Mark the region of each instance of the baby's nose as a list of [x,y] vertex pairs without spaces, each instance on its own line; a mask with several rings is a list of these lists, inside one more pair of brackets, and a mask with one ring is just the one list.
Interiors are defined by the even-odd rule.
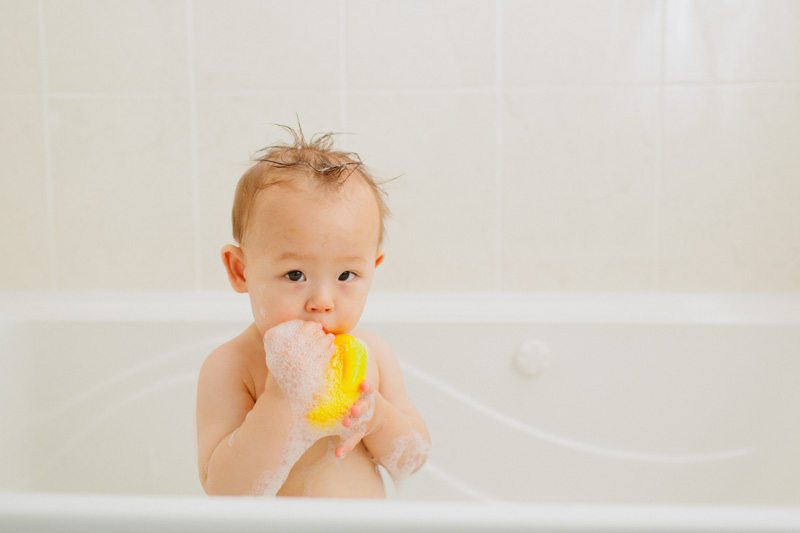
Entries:
[[307,301],[306,308],[306,312],[327,313],[333,311],[334,305],[333,299],[329,291],[324,288],[319,289],[314,291]]

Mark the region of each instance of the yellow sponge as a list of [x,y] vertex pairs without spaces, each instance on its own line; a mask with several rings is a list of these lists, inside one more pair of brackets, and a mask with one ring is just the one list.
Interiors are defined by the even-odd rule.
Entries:
[[324,389],[320,394],[321,400],[317,405],[307,416],[311,424],[318,427],[330,427],[339,422],[352,405],[360,396],[359,388],[365,377],[367,362],[367,350],[363,343],[357,338],[347,334],[335,335],[334,344],[336,350],[330,361],[330,366],[327,373],[327,382]]

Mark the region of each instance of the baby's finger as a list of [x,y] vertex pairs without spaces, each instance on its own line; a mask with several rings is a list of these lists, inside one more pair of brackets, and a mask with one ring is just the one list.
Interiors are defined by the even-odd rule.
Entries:
[[319,333],[314,334],[313,340],[322,348],[329,348],[335,351],[334,342],[335,335],[331,333],[326,334],[322,331],[317,332]]
[[353,418],[357,418],[368,411],[370,406],[370,401],[371,397],[367,397],[359,400],[351,407],[350,413]]
[[342,441],[339,447],[335,450],[335,454],[337,458],[342,458],[354,448],[362,438],[362,434],[358,432],[353,435]]

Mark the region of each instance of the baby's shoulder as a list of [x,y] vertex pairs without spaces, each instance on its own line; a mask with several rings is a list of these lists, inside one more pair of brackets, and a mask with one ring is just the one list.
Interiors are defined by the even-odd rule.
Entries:
[[389,343],[379,335],[373,332],[358,328],[351,332],[352,335],[362,340],[366,345],[369,351],[370,356],[375,356],[379,358],[388,357],[394,357],[394,353]]
[[367,347],[369,360],[375,364],[378,375],[377,380],[382,384],[387,378],[391,379],[400,372],[399,362],[395,353],[389,342],[379,335],[373,332],[361,329],[355,329],[352,334],[363,341]]
[[[263,346],[253,340],[253,325],[242,333],[213,350],[206,358],[201,369],[201,374],[216,380],[228,381],[232,380],[250,382],[258,371],[259,362],[264,366]],[[256,331],[256,341],[258,336]]]
[[392,398],[394,402],[402,400],[406,395],[403,383],[403,374],[400,362],[389,342],[379,335],[369,331],[357,329],[353,331],[353,335],[363,340],[368,348],[369,360],[375,362],[377,367],[377,379],[373,383],[385,398]]

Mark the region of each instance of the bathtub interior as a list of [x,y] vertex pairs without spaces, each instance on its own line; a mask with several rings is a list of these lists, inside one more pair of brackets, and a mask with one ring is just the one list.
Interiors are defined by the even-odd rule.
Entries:
[[[427,467],[402,483],[396,497],[414,499],[600,503],[800,505],[800,426],[799,358],[800,330],[796,324],[589,323],[488,321],[482,322],[365,320],[364,326],[386,337],[402,361],[407,389],[429,424],[435,444]],[[2,418],[7,429],[0,433],[0,491],[29,492],[202,495],[196,472],[194,406],[197,373],[205,355],[248,325],[241,320],[59,320],[2,322],[3,353],[17,356],[0,358]]]

